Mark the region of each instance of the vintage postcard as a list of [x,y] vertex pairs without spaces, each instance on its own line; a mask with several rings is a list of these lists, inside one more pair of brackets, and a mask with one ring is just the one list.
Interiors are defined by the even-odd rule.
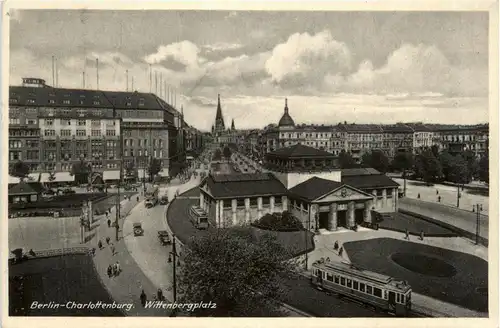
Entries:
[[[249,318],[280,318],[287,325],[401,326],[422,326],[498,326],[498,11],[497,2],[419,2],[403,5],[395,3],[257,3],[235,2],[121,4],[117,2],[7,3],[3,11],[3,185],[3,319],[4,327],[75,324],[86,326],[202,325],[215,323],[194,318],[231,318],[227,325],[255,325]],[[258,325],[277,325],[268,319]]]

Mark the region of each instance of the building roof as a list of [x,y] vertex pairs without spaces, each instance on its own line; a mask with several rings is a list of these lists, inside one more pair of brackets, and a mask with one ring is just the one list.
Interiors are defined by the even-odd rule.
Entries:
[[377,175],[381,174],[380,172],[372,168],[352,168],[350,169],[342,169],[341,172],[342,177],[347,176],[356,176],[373,175]]
[[289,110],[287,104],[287,99],[285,99],[285,104],[284,113],[279,122],[278,126],[283,127],[291,127],[295,126],[294,120],[292,118],[289,114]]
[[300,144],[296,144],[289,147],[281,148],[267,154],[269,156],[284,158],[330,158],[335,157],[335,155],[326,151]]
[[343,183],[325,179],[314,177],[295,186],[289,190],[289,195],[297,196],[308,201],[312,201],[322,196],[327,194],[343,185]]
[[150,93],[131,92],[111,91],[102,91],[102,93],[108,100],[112,104],[113,108],[120,109],[139,109],[158,110],[162,110],[164,109],[157,100],[157,98],[154,94]]
[[353,187],[359,189],[375,188],[392,187],[399,187],[399,184],[384,174],[380,174],[376,175],[356,175],[346,176],[342,175],[342,183]]
[[30,195],[37,194],[41,193],[44,189],[43,185],[41,183],[37,182],[25,182],[23,181],[19,183],[14,185],[8,190],[8,195],[10,196],[23,195]]
[[285,186],[270,173],[262,173],[248,174],[242,173],[240,174],[225,174],[209,175],[206,180],[209,189],[215,198],[230,198],[253,197],[269,195],[284,195],[288,192]]
[[382,133],[384,132],[381,126],[380,125],[372,124],[356,124],[352,123],[354,124],[343,124],[339,125],[339,127],[349,133]]

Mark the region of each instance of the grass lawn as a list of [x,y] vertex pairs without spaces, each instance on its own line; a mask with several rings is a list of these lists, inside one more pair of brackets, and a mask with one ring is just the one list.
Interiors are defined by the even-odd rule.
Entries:
[[[34,259],[18,264],[9,266],[9,315],[14,316],[123,316],[122,311],[115,309],[71,309],[64,306],[67,302],[85,303],[98,301],[109,304],[113,302],[107,291],[100,281],[93,267],[92,260],[88,255],[65,255],[57,257]],[[58,309],[30,309],[32,302],[62,304]],[[18,280],[13,277],[22,277],[23,287]]]
[[488,263],[477,257],[463,253],[416,243],[388,238],[379,238],[360,241],[348,242],[343,245],[352,263],[366,269],[391,276],[395,278],[408,281],[414,292],[474,310],[488,313]]
[[392,214],[392,218],[385,219],[379,223],[379,228],[395,231],[405,232],[407,228],[410,234],[420,236],[420,232],[423,231],[425,236],[434,237],[453,237],[457,235],[453,232],[440,226],[412,216],[397,212]]

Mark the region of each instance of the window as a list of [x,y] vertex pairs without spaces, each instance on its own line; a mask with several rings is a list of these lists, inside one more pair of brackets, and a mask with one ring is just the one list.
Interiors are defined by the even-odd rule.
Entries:
[[55,136],[56,132],[55,134],[55,130],[45,130],[44,133],[45,136]]
[[382,298],[382,290],[379,288],[373,288],[373,295],[377,297]]
[[80,136],[80,137],[84,136],[82,137],[86,136],[86,130],[76,130],[76,136]]
[[366,288],[366,293],[368,294],[372,294],[372,286],[367,285]]

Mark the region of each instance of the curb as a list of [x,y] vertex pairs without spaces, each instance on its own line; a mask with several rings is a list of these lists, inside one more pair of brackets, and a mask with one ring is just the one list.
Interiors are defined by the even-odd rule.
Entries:
[[[457,227],[447,223],[434,219],[430,217],[406,210],[398,209],[400,213],[408,215],[435,224],[451,231],[457,233],[458,236],[461,236],[474,241],[476,237],[475,233],[470,232]],[[488,247],[489,242],[487,238],[479,236],[478,240],[481,245]]]

